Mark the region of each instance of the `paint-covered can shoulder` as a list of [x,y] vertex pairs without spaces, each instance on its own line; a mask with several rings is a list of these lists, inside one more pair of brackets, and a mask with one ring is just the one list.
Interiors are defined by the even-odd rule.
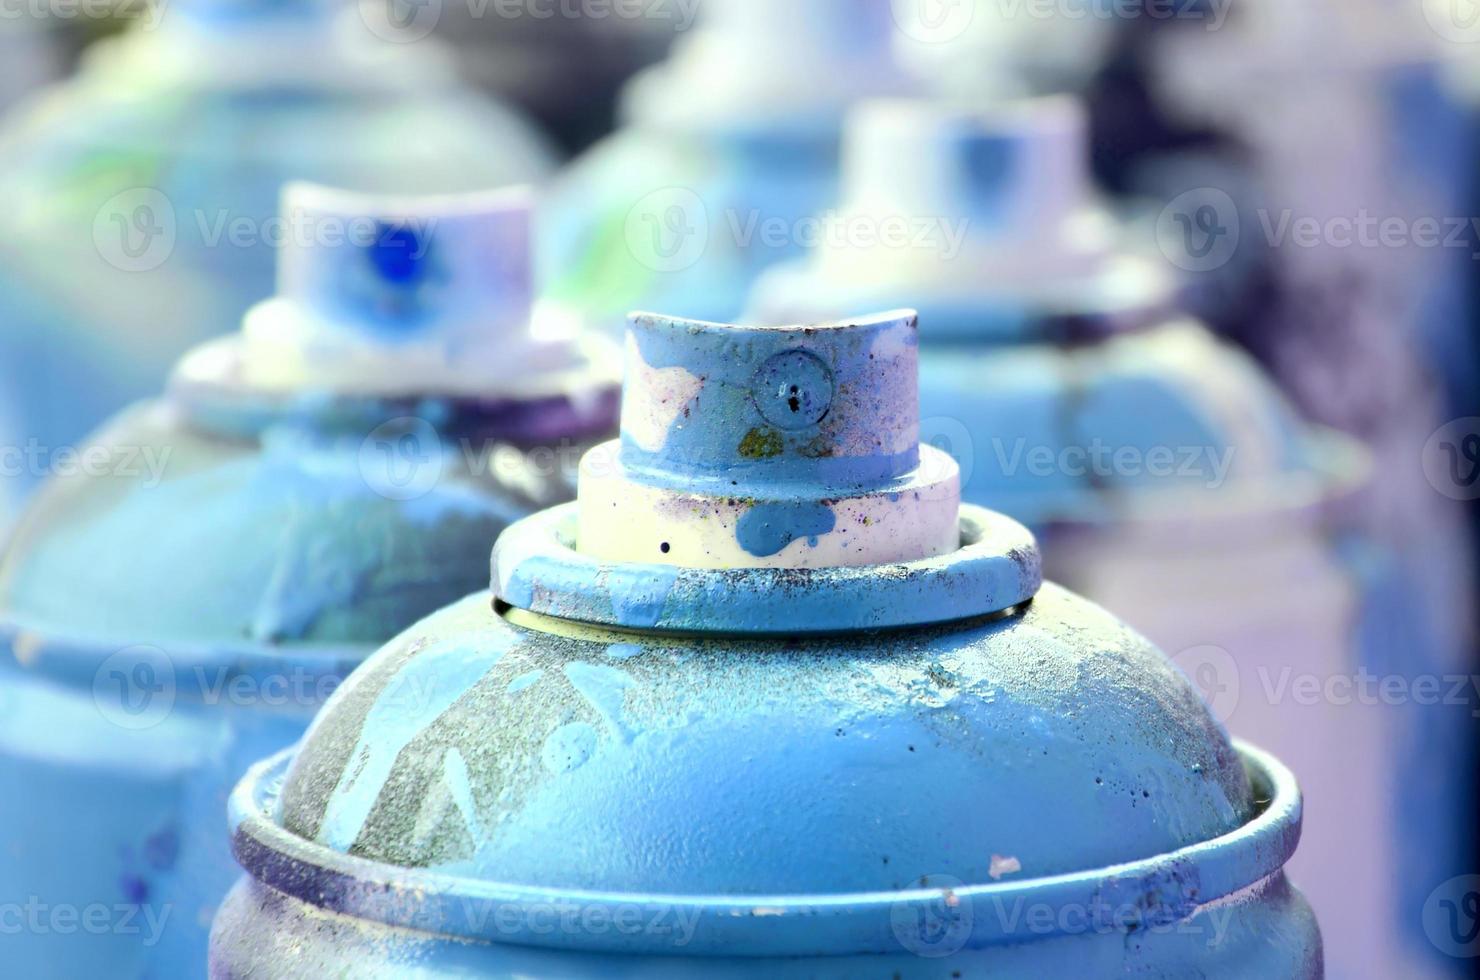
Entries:
[[[1179,673],[1146,641],[1091,604],[1051,585],[1024,609],[953,626],[846,637],[796,638],[779,650],[774,638],[636,634],[498,611],[485,593],[432,617],[385,648],[338,692],[299,751],[282,788],[278,812],[283,830],[311,845],[387,866],[525,886],[662,894],[803,894],[899,890],[922,877],[945,874],[967,883],[1067,873],[1175,850],[1231,831],[1247,820],[1254,807],[1239,756]],[[962,850],[963,839],[992,843]]]
[[268,427],[252,438],[229,439],[193,426],[170,402],[153,402],[130,409],[97,433],[56,469],[23,516],[0,559],[0,620],[55,645],[109,647],[150,644],[178,650],[227,646],[264,649],[320,644],[370,648],[441,605],[486,584],[488,543],[507,525],[544,502],[520,485],[502,485],[493,471],[419,419],[392,420],[374,428],[328,435],[295,425]]

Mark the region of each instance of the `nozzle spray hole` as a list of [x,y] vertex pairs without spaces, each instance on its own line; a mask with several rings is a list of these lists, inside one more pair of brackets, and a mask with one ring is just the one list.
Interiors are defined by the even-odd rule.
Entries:
[[765,362],[758,371],[752,386],[753,399],[762,416],[772,425],[783,430],[800,430],[815,426],[826,416],[831,407],[834,395],[834,381],[830,368],[814,354],[801,350],[790,350],[774,356]]

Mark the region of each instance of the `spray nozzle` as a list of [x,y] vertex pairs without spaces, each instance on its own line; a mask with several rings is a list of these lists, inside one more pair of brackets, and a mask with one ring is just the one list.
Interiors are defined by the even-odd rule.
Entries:
[[621,440],[596,449],[582,462],[579,550],[613,560],[645,560],[688,567],[831,567],[914,560],[946,553],[958,547],[959,471],[949,457],[919,442],[917,323],[913,313],[901,312],[832,324],[788,327],[731,326],[646,314],[633,315],[628,336]]

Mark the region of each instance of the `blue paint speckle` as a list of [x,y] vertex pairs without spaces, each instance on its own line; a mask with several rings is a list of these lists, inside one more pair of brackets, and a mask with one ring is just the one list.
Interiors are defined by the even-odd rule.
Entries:
[[519,694],[536,683],[543,677],[544,671],[540,668],[525,673],[510,682],[506,690],[507,694],[511,696]]
[[171,827],[153,835],[146,840],[144,847],[144,857],[148,864],[157,870],[166,871],[174,867],[179,855],[180,844],[178,832]]
[[795,540],[806,539],[811,547],[815,547],[820,536],[832,532],[836,526],[836,516],[829,506],[812,502],[759,504],[751,508],[741,517],[737,527],[737,540],[745,551],[754,556],[764,558],[779,554]]
[[132,874],[123,876],[120,880],[119,884],[126,901],[134,905],[143,905],[147,903],[151,892],[149,884],[141,877]]

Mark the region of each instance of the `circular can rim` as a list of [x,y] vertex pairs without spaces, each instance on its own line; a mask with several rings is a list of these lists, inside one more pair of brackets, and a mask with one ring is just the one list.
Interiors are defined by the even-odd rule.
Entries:
[[[1301,833],[1302,801],[1293,774],[1271,755],[1244,743],[1235,743],[1259,797],[1268,801],[1250,821],[1224,836],[1147,858],[1100,868],[1027,880],[885,892],[800,895],[672,895],[587,891],[484,881],[433,871],[395,867],[337,852],[289,833],[273,817],[278,790],[295,755],[292,748],[252,768],[229,800],[233,848],[239,862],[256,881],[312,906],[389,926],[453,940],[592,953],[685,956],[833,956],[901,953],[898,922],[940,916],[942,906],[958,910],[960,949],[983,949],[1076,934],[1066,923],[1077,921],[1088,931],[1130,933],[1169,928],[1278,874],[1295,851]],[[688,933],[549,928],[550,916],[574,909],[582,922],[594,911],[609,924],[628,914],[637,923],[686,922]],[[1034,927],[1000,910],[1030,907],[1053,910],[1050,927]],[[1096,909],[1119,915],[1097,924]]]
[[512,607],[562,619],[628,629],[698,633],[809,635],[928,626],[997,614],[1031,600],[1043,585],[1042,561],[1035,538],[1022,524],[993,511],[968,505],[961,507],[962,548],[948,555],[911,562],[869,566],[810,569],[692,569],[656,564],[601,561],[575,551],[576,503],[540,513],[510,526],[497,541],[491,560],[494,598]]

